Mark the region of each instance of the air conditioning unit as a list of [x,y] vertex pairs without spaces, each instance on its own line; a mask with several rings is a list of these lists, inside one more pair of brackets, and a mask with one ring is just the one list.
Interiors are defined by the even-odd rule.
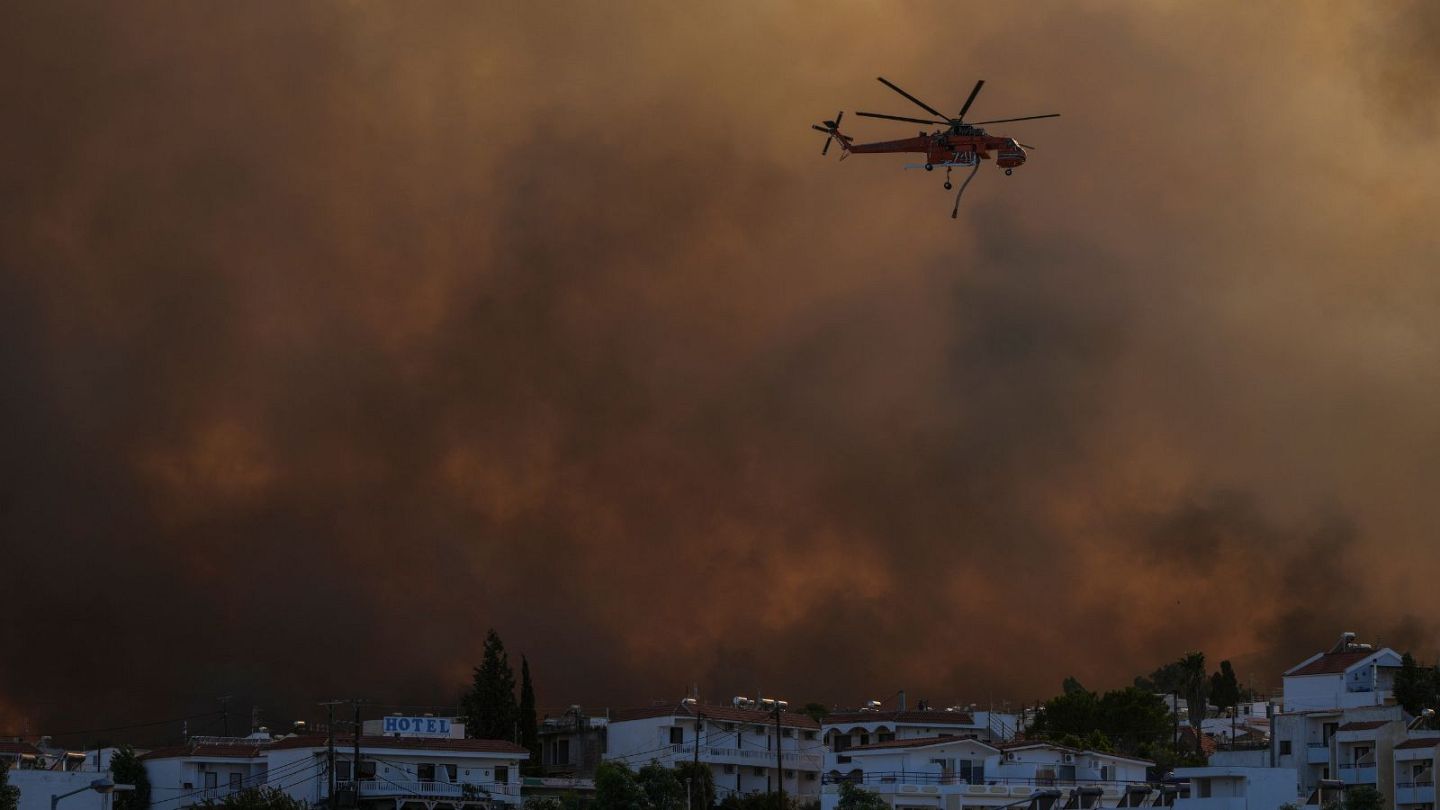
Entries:
[[1066,763],[1074,763],[1074,754],[1067,753],[1063,755],[1062,761]]

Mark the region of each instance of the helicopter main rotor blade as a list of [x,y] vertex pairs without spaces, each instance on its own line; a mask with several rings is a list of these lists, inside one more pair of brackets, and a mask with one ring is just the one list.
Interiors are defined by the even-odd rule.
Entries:
[[964,115],[967,113],[984,84],[984,79],[977,81],[965,103],[961,109],[958,117],[963,121]]
[[828,149],[833,139],[833,135],[827,138],[827,139],[822,149],[822,156],[828,155]]
[[1060,117],[1060,114],[1046,114],[1015,118],[990,120],[978,122],[970,122],[970,125],[977,126],[987,124],[1002,123],[1049,118]]
[[1019,145],[1024,148],[1028,150],[1034,150],[1038,148],[1028,144],[1020,143]]
[[861,116],[893,120],[924,124],[948,125],[949,121],[941,121],[929,120],[864,112],[857,112],[855,114]]
[[829,134],[830,130],[824,127],[817,125],[812,125],[812,129],[824,133]]
[[889,81],[882,77],[877,77],[877,79],[888,87],[906,98],[915,104],[938,118],[947,118],[944,114],[926,104]]

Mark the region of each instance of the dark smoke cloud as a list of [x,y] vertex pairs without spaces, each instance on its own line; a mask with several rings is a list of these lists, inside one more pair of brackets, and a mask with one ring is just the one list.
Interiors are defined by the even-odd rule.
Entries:
[[[452,702],[491,625],[533,662],[543,703],[612,705],[678,696],[694,683],[712,700],[743,690],[851,704],[903,688],[934,701],[1034,700],[1069,674],[1109,687],[1195,647],[1262,684],[1345,629],[1432,655],[1437,646],[1421,572],[1435,561],[1429,503],[1437,480],[1435,266],[1436,152],[1401,107],[1376,107],[1417,141],[1400,161],[1376,134],[1337,137],[1336,113],[1429,57],[1398,48],[1372,59],[1356,43],[1402,35],[1353,8],[1012,8],[949,31],[944,6],[566,7],[461,4],[323,6],[45,3],[0,10],[0,93],[10,110],[0,188],[0,523],[10,620],[0,630],[0,726],[76,730],[211,710],[220,694],[260,706],[271,725],[314,714],[314,700],[356,694],[398,704]],[[979,75],[990,80],[977,108],[994,117],[1060,110],[1064,118],[1013,130],[1041,147],[1013,179],[985,170],[953,223],[937,176],[901,172],[890,158],[822,162],[809,123],[842,108],[905,112],[874,73],[952,107]],[[855,135],[889,138],[898,128],[856,120]]]

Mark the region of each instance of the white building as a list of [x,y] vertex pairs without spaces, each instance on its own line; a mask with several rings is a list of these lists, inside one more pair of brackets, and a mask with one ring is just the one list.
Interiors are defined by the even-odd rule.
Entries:
[[[338,796],[358,797],[358,806],[369,810],[467,810],[520,804],[520,764],[529,757],[526,749],[507,741],[391,736],[362,736],[359,741],[360,760],[355,768],[355,738],[340,735],[335,742],[335,778]],[[321,736],[292,736],[272,740],[261,734],[247,738],[198,738],[183,746],[153,750],[141,757],[152,785],[151,810],[173,810],[224,797],[248,788],[263,787],[275,789],[315,806],[328,801],[330,778],[328,740]]]
[[774,712],[731,706],[701,705],[688,700],[678,704],[612,712],[608,722],[606,761],[621,761],[635,769],[654,762],[670,767],[697,759],[711,768],[720,800],[728,795],[770,792],[782,785],[787,794],[805,799],[819,797],[824,746],[819,738],[820,725],[809,716],[785,711],[779,713],[778,735]]
[[[88,787],[93,780],[111,777],[108,771],[96,771],[93,758],[88,760],[83,752],[54,751],[48,752],[27,741],[16,739],[0,740],[0,758],[8,767],[8,783],[19,791],[18,810],[50,810],[50,797]],[[60,810],[108,810],[111,796],[88,790],[83,791],[62,800]]]
[[992,745],[976,739],[954,736],[938,736],[874,742],[827,754],[821,810],[835,810],[844,782],[877,793],[896,810],[960,810],[965,807],[993,807],[1028,803],[1043,791],[1059,791],[1059,799],[1038,800],[1039,810],[1135,807],[1152,802],[1157,795],[1145,778],[1151,762],[1100,752],[1079,750],[1042,742]]
[[1297,802],[1295,771],[1289,769],[1273,768],[1218,767],[1176,768],[1174,775],[1177,779],[1189,780],[1189,793],[1175,801],[1173,810],[1276,810],[1283,805]]
[[1355,642],[1355,633],[1345,633],[1330,651],[1315,654],[1285,672],[1283,679],[1283,712],[1334,710],[1386,705],[1392,698],[1394,674],[1401,666],[1401,655],[1389,648],[1375,648],[1371,645]]
[[1381,791],[1388,804],[1394,801],[1393,748],[1406,738],[1407,715],[1393,700],[1393,678],[1401,663],[1401,656],[1393,650],[1356,642],[1354,633],[1345,633],[1331,650],[1311,656],[1285,673],[1282,712],[1272,718],[1271,765],[1296,771],[1298,793],[1311,804],[1318,803],[1321,780],[1340,780],[1347,786],[1370,785]]
[[839,751],[850,747],[895,740],[916,739],[949,735],[967,737],[993,743],[1011,739],[1017,730],[1018,717],[1004,714],[947,709],[943,710],[872,710],[832,713],[822,718],[822,738],[830,751]]
[[1440,752],[1440,735],[1433,732],[1421,732],[1424,736],[1414,736],[1394,746],[1392,763],[1394,791],[1394,805],[1397,810],[1435,810],[1435,788],[1434,783],[1437,752]]

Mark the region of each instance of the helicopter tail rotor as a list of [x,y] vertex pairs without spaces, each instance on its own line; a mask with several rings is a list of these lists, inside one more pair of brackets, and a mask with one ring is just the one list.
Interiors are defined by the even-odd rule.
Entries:
[[844,115],[843,110],[838,112],[835,119],[823,121],[821,125],[812,125],[812,129],[828,134],[822,150],[822,156],[827,155],[832,140],[839,139],[844,150],[848,151],[848,145],[851,139],[839,132],[839,125]]

